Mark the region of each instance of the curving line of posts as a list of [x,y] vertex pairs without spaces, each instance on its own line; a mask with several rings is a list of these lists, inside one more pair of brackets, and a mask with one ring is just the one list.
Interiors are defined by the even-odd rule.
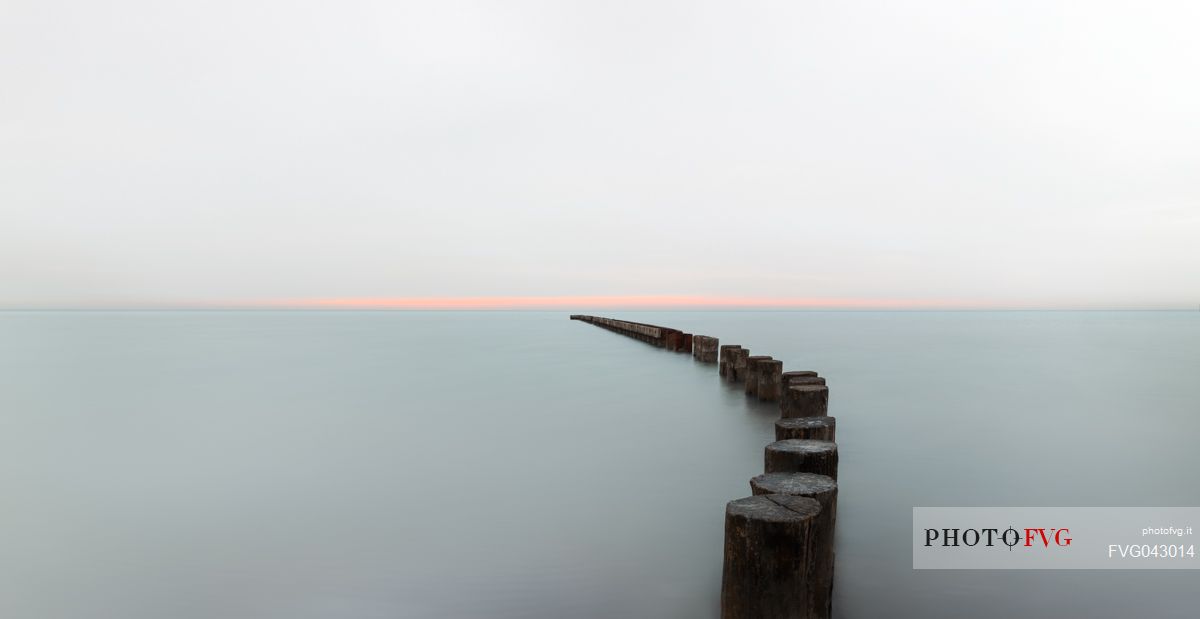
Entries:
[[687,334],[672,328],[587,315],[573,315],[569,318],[592,324],[672,351],[691,352],[698,361],[716,363],[719,376],[728,383],[741,383],[746,394],[764,401],[779,402],[781,417],[775,424],[775,441],[764,450],[764,473],[750,480],[751,496],[729,502],[726,507],[721,610],[722,619],[828,619],[831,615],[834,562],[834,532],[836,521],[838,451],[836,441],[836,418],[828,416],[829,391],[824,378],[814,371],[784,371],[783,363],[768,356],[754,355],[739,345],[720,345],[717,337]]

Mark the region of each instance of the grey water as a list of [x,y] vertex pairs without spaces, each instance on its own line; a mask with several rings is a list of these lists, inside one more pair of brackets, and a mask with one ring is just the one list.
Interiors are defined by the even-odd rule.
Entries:
[[[567,318],[566,312],[296,312],[3,312],[0,320],[0,617],[23,619],[252,619],[462,617],[712,618],[717,616],[725,502],[747,495],[779,411],[718,380],[715,368]],[[841,452],[835,612],[837,617],[1195,617],[1200,591],[1194,572],[916,572],[911,569],[910,532],[912,506],[1200,505],[1200,312],[592,312],[717,336],[828,378]]]

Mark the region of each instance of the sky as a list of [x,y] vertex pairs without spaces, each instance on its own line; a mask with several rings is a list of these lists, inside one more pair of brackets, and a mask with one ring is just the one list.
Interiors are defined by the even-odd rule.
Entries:
[[1200,6],[1193,2],[931,1],[895,2],[598,2],[324,1],[5,0],[0,3],[0,307],[486,307],[631,305],[817,307],[1196,308],[1200,301],[1200,58]]

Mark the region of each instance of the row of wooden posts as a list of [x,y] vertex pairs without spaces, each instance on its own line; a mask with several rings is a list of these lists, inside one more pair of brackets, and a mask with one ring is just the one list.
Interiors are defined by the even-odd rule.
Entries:
[[834,531],[836,520],[838,452],[836,442],[836,418],[828,416],[829,391],[825,379],[813,371],[785,371],[782,362],[769,356],[751,355],[749,350],[737,345],[720,345],[717,337],[691,334],[667,327],[586,315],[571,315],[571,319],[585,322],[671,350],[690,353],[701,362],[717,364],[719,377],[731,383],[742,383],[747,396],[780,403],[781,418],[775,422],[775,441],[764,448],[764,473],[750,480],[751,496],[729,502],[726,506],[724,556],[720,613],[723,619],[827,619],[831,615],[834,562]]

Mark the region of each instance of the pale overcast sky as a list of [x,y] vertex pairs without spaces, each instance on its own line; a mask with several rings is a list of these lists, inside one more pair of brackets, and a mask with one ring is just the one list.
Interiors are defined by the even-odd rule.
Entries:
[[1012,306],[1195,307],[1200,300],[1200,6],[1193,2],[940,1],[936,2],[525,2],[4,0],[0,10],[0,307],[262,302],[352,297],[632,295],[878,299]]

